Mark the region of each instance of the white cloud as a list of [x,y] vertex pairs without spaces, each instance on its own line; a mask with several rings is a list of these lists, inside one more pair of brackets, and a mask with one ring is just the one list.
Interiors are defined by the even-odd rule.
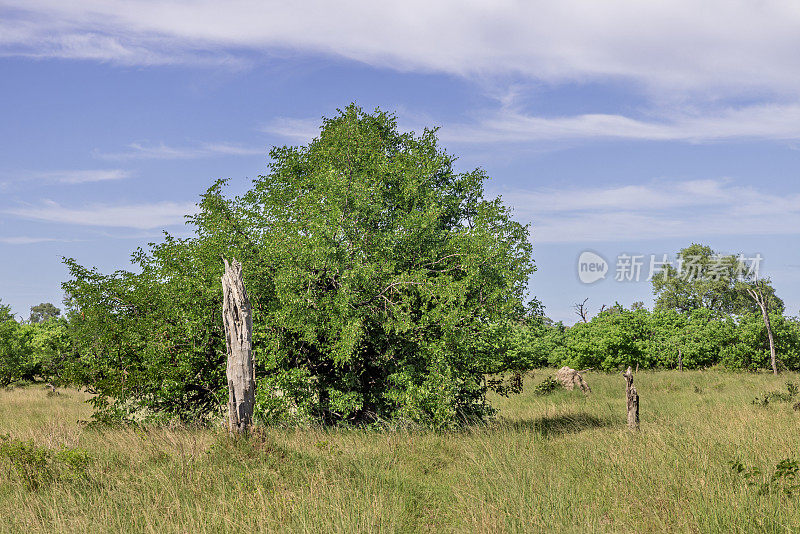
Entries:
[[[631,139],[700,142],[742,138],[793,140],[800,139],[800,71],[797,67],[797,52],[800,48],[800,4],[776,0],[748,2],[674,0],[666,2],[563,0],[558,2],[501,0],[492,2],[444,0],[439,2],[411,0],[396,2],[303,0],[295,2],[260,0],[194,0],[3,0],[0,10],[0,55],[86,59],[130,65],[204,64],[240,66],[272,56],[305,53],[345,58],[381,68],[451,74],[501,86],[501,110],[484,116],[472,124],[444,125],[441,139],[452,142],[527,142],[578,139]],[[611,83],[621,92],[647,94],[646,113],[593,113],[559,116],[532,115],[513,108],[522,87],[532,84]],[[212,145],[191,147],[133,144],[127,152],[100,155],[108,159],[172,159],[260,153],[260,149]],[[265,131],[303,142],[315,136],[319,120],[278,118],[264,126]]]
[[0,56],[17,56],[33,58],[49,58],[91,60],[128,65],[143,65],[147,66],[183,64],[213,66],[223,65],[236,69],[244,67],[248,62],[243,58],[236,57],[221,50],[210,52],[183,45],[177,40],[162,36],[131,34],[122,29],[113,30],[101,23],[87,28],[68,20],[60,20],[51,13],[43,14],[35,12],[35,5],[31,11],[17,11],[14,16],[9,16],[0,21]]
[[303,144],[307,143],[318,136],[322,123],[322,119],[302,118],[278,117],[263,125],[260,129],[263,132],[286,138]]
[[533,223],[533,239],[536,243],[625,241],[681,237],[692,238],[715,235],[800,235],[800,194],[785,195],[761,191],[755,187],[736,185],[728,180],[673,181],[659,180],[648,184],[586,189],[559,189],[515,190],[503,192],[504,202],[514,208],[515,218]]
[[228,143],[202,143],[196,146],[184,147],[175,147],[166,145],[162,143],[157,145],[149,145],[141,143],[132,143],[127,146],[127,151],[113,153],[95,152],[94,156],[101,159],[121,161],[149,159],[165,160],[184,159],[195,159],[222,156],[262,155],[267,153],[267,148],[253,147],[246,147]]
[[765,104],[734,108],[726,108],[720,111],[688,112],[668,112],[645,120],[610,114],[590,114],[556,117],[537,117],[520,112],[504,109],[484,117],[472,124],[450,125],[443,127],[440,136],[444,141],[470,143],[517,142],[555,141],[577,139],[616,139],[670,141],[705,142],[735,139],[756,139],[795,140],[800,139],[800,104]]
[[14,237],[0,237],[0,243],[12,245],[19,245],[34,244],[46,242],[66,242],[72,240],[59,239],[55,238],[39,237],[18,236]]
[[68,170],[52,171],[32,172],[27,174],[23,174],[23,178],[37,180],[67,184],[77,184],[125,179],[132,175],[129,171],[118,169],[96,169],[92,170]]
[[[535,116],[516,109],[511,105],[480,115],[474,121],[465,123],[441,123],[438,138],[445,143],[482,144],[517,143],[546,143],[579,140],[676,141],[695,143],[710,143],[728,140],[767,140],[790,141],[800,140],[800,104],[764,104],[704,111],[688,110],[654,112],[643,118],[635,118],[614,114],[588,114],[552,117]],[[262,131],[303,143],[307,142],[319,134],[320,119],[279,117],[261,127]],[[420,118],[404,112],[399,117],[404,131],[422,131],[423,126],[435,126],[437,121],[429,117]]]
[[800,44],[800,6],[777,0],[757,2],[705,1],[701,6],[689,0],[654,2],[563,0],[559,2],[502,0],[491,2],[450,0],[437,2],[408,0],[396,2],[306,0],[299,2],[252,0],[213,1],[153,0],[4,0],[6,11],[0,39],[1,53],[94,59],[129,64],[153,64],[204,60],[242,60],[252,53],[298,51],[333,55],[377,66],[477,76],[500,73],[518,74],[548,82],[619,79],[632,81],[661,93],[677,90],[718,90],[737,93],[752,90],[798,94],[800,73],[795,58]]
[[2,210],[5,213],[22,218],[56,223],[92,226],[132,228],[145,230],[180,224],[184,222],[185,215],[195,213],[197,208],[194,203],[162,202],[147,204],[115,205],[98,204],[81,208],[69,208],[52,201],[46,201],[39,205],[30,205]]

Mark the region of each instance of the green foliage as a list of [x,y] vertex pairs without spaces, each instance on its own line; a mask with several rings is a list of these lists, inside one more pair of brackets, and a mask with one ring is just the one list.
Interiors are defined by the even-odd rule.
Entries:
[[33,441],[24,441],[13,438],[8,435],[0,435],[0,460],[6,464],[6,468],[17,475],[28,490],[36,490],[42,485],[58,481],[85,481],[88,475],[88,468],[91,460],[88,453],[80,449],[68,448],[64,447],[56,450],[36,445]]
[[127,414],[203,417],[217,410],[226,395],[220,283],[222,256],[241,260],[254,312],[254,342],[259,392],[257,417],[270,421],[306,417],[325,422],[401,419],[438,427],[492,413],[485,401],[484,373],[500,373],[513,365],[508,356],[507,325],[523,319],[522,297],[533,268],[527,227],[514,222],[500,200],[483,199],[484,171],[454,172],[454,159],[439,147],[434,130],[425,130],[420,136],[398,132],[394,116],[379,111],[369,114],[352,105],[331,119],[325,119],[319,137],[305,147],[274,147],[267,175],[256,178],[251,189],[240,197],[226,198],[221,180],[202,196],[198,214],[188,219],[196,234],[187,240],[170,237],[133,256],[140,273],[118,272],[107,276],[66,259],[72,278],[65,285],[73,342],[80,357],[75,376],[100,394],[100,408]]
[[[678,255],[682,262],[682,273],[672,266],[667,266],[653,277],[652,284],[654,294],[656,298],[656,309],[675,310],[685,313],[690,313],[699,309],[704,309],[716,314],[739,315],[758,312],[758,305],[746,294],[745,285],[753,280],[755,275],[741,258],[731,255],[722,255],[713,251],[709,246],[693,244],[679,251]],[[783,302],[775,294],[774,288],[769,283],[765,283],[765,292],[771,309],[781,313],[784,309]]]
[[37,322],[20,323],[15,320],[8,307],[0,304],[0,387],[4,387],[20,381],[32,382],[36,380],[44,380],[62,384],[66,383],[66,369],[72,353],[66,319],[54,316]]
[[731,468],[735,474],[740,475],[748,487],[756,489],[758,495],[767,495],[773,493],[781,493],[789,497],[797,494],[800,489],[800,464],[796,459],[788,458],[777,463],[771,475],[767,476],[757,467],[748,467],[738,460],[729,461]]
[[612,370],[637,365],[650,366],[649,354],[646,349],[649,338],[647,324],[648,312],[644,310],[628,311],[617,305],[595,316],[590,323],[579,323],[566,331],[565,347],[567,357],[563,364],[575,368],[598,368],[604,370]]
[[30,308],[31,313],[29,319],[29,323],[38,323],[59,317],[62,312],[51,303],[42,303],[38,305]]
[[[720,363],[729,368],[733,369],[752,370],[770,367],[770,361],[766,329],[763,319],[760,314],[753,313],[739,318],[731,334],[730,343],[720,349]],[[789,369],[797,369],[800,365],[800,321],[796,318],[788,318],[775,312],[770,312],[770,319],[775,340],[779,364]]]
[[221,322],[221,300],[219,259],[200,254],[202,248],[193,243],[168,236],[163,243],[154,246],[150,255],[140,250],[133,254],[142,271],[138,274],[119,271],[108,276],[83,267],[72,260],[65,260],[73,278],[64,284],[67,300],[71,341],[77,356],[71,360],[68,375],[71,382],[86,385],[99,394],[91,401],[98,412],[96,420],[108,423],[121,422],[138,413],[155,418],[179,416],[185,420],[193,420],[211,414],[219,407],[224,394],[224,341]]
[[[652,312],[640,307],[629,310],[617,305],[593,317],[588,323],[580,323],[568,328],[560,324],[542,323],[535,327],[525,324],[518,325],[508,336],[516,345],[505,354],[514,354],[518,360],[509,363],[519,369],[528,369],[545,365],[553,367],[593,368],[606,371],[616,371],[630,366],[643,368],[670,369],[678,368],[680,359],[685,369],[705,368],[719,364],[730,369],[753,370],[770,368],[770,360],[766,329],[760,313],[750,313],[736,317],[717,314],[703,307],[686,313],[668,309],[657,309]],[[791,370],[800,369],[800,321],[796,318],[788,318],[776,312],[771,312],[770,316],[780,364]]]
[[787,391],[785,392],[774,391],[763,393],[756,397],[751,403],[751,404],[759,406],[767,406],[771,403],[780,402],[791,402],[798,395],[798,386],[792,382],[787,382],[786,387]]
[[542,396],[548,395],[556,391],[560,386],[559,382],[551,376],[547,376],[549,377],[544,378],[541,382],[534,387],[533,391],[535,395]]
[[23,330],[27,333],[26,339],[29,347],[25,374],[25,378],[31,380],[38,379],[60,384],[67,384],[67,368],[71,365],[72,349],[68,328],[68,323],[66,319],[61,317],[54,317],[43,321],[22,325]]
[[[653,278],[653,289],[657,298],[655,308],[651,313],[638,301],[628,310],[618,304],[601,312],[588,322],[581,322],[569,328],[543,319],[511,325],[506,337],[508,365],[521,370],[548,365],[555,367],[592,368],[608,371],[620,370],[628,366],[644,368],[703,368],[719,364],[731,369],[754,370],[770,367],[770,358],[766,327],[760,309],[746,291],[756,277],[742,257],[718,255],[710,247],[694,244],[679,251],[684,266],[681,272],[670,266]],[[768,281],[762,280],[780,364],[789,369],[800,369],[800,320],[783,316],[783,304]]]
[[16,381],[24,378],[28,373],[28,359],[30,351],[29,334],[14,318],[9,307],[0,303],[0,387],[6,387]]

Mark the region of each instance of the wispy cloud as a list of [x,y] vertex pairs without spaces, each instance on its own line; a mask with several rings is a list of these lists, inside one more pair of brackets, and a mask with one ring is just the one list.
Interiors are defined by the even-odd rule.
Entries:
[[35,244],[47,242],[70,242],[75,240],[60,239],[58,238],[42,237],[16,236],[12,237],[0,237],[0,243],[11,245],[22,245]]
[[22,218],[57,223],[90,226],[131,228],[144,230],[182,224],[185,219],[185,215],[195,213],[197,208],[194,203],[164,202],[122,205],[99,204],[78,208],[71,208],[65,207],[53,201],[46,201],[38,205],[29,205],[3,210],[4,213]]
[[69,184],[78,184],[96,182],[120,180],[130,177],[132,173],[130,171],[119,169],[94,169],[92,170],[68,170],[42,171],[21,173],[22,179]]
[[322,122],[321,119],[281,117],[277,117],[263,125],[260,129],[262,132],[275,135],[295,141],[299,143],[306,143],[318,136]]
[[196,159],[223,156],[239,156],[262,155],[267,152],[266,147],[249,147],[226,143],[202,143],[194,146],[182,147],[176,147],[163,144],[151,145],[140,143],[132,143],[126,146],[127,150],[119,152],[95,152],[94,156],[100,159],[121,161],[149,159],[166,160],[189,159]]
[[[428,117],[421,117],[404,111],[397,114],[404,131],[420,131],[425,127],[440,126],[438,137],[445,143],[462,144],[484,144],[517,143],[546,145],[551,143],[592,140],[675,141],[693,143],[710,143],[728,140],[764,140],[795,141],[800,139],[800,104],[766,104],[724,108],[716,110],[663,110],[658,112],[644,113],[642,117],[635,118],[617,114],[587,114],[551,117],[533,115],[517,109],[514,101],[510,101],[500,109],[484,112],[473,121],[458,123],[447,123]],[[278,117],[264,124],[261,131],[304,143],[318,135],[321,119]]]
[[589,114],[555,117],[540,117],[506,109],[488,114],[472,124],[448,125],[442,128],[441,139],[450,142],[479,143],[554,141],[578,139],[614,139],[701,142],[710,142],[729,139],[759,139],[792,140],[800,139],[800,104],[765,104],[700,112],[660,112],[658,116],[642,119],[610,114]]
[[[148,66],[171,65],[226,66],[232,69],[241,69],[252,63],[245,58],[222,50],[204,50],[175,38],[146,32],[139,33],[107,24],[99,23],[87,26],[72,20],[60,19],[52,13],[36,13],[36,6],[31,5],[29,11],[20,9],[4,12],[4,20],[0,20],[0,56],[89,60],[117,63],[123,65],[141,65]],[[63,13],[69,19],[70,13]],[[37,6],[42,10],[47,6]],[[80,10],[82,6],[75,5]]]
[[613,242],[678,237],[695,238],[706,235],[789,235],[800,234],[800,194],[784,195],[761,191],[751,186],[735,185],[730,179],[687,181],[661,180],[639,185],[581,189],[520,189],[505,191],[502,195],[506,203],[514,208],[516,218],[533,224],[534,241],[541,243],[570,242]]

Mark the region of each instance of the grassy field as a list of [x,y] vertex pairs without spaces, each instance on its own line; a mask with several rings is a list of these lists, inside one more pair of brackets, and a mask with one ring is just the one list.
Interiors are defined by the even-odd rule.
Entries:
[[[446,531],[478,532],[800,532],[800,492],[789,493],[791,474],[769,483],[779,461],[800,458],[800,413],[792,409],[793,402],[771,402],[766,406],[751,404],[756,395],[786,390],[787,380],[800,384],[798,375],[737,374],[717,372],[641,372],[635,377],[641,400],[642,430],[635,434],[624,428],[624,380],[618,375],[587,373],[593,395],[561,391],[544,397],[532,394],[533,386],[551,371],[540,371],[526,381],[526,393],[507,399],[493,399],[500,412],[495,423],[451,433],[307,429],[266,429],[247,442],[231,442],[219,430],[175,428],[92,430],[77,422],[90,417],[85,394],[67,389],[54,397],[38,386],[0,391],[0,434],[6,434],[4,457],[0,461],[0,532],[229,532],[233,531],[386,532]],[[25,466],[36,461],[38,450],[46,468],[26,475]],[[32,454],[27,461],[9,448],[15,444]],[[729,463],[739,460],[745,470],[738,474]],[[20,439],[52,451],[20,445]]]

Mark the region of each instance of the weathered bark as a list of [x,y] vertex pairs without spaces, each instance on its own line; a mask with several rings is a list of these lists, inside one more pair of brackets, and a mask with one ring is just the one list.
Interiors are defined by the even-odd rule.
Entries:
[[639,414],[639,397],[636,389],[633,383],[633,373],[631,367],[628,367],[626,371],[623,375],[626,380],[627,419],[628,427],[633,430],[638,430],[640,425]]
[[224,258],[225,272],[222,278],[223,294],[223,317],[226,335],[227,355],[227,376],[229,391],[229,430],[231,434],[243,435],[248,433],[252,420],[255,398],[254,364],[252,358],[252,317],[251,306],[244,286],[241,263],[234,260],[231,266]]
[[758,305],[762,312],[763,319],[766,327],[770,349],[771,361],[771,365],[774,375],[779,375],[777,364],[776,352],[773,333],[769,316],[769,308],[768,301],[764,294],[762,287],[759,282],[756,282],[755,289],[748,287],[747,291]]
[[556,374],[556,379],[566,390],[572,390],[578,385],[584,394],[589,394],[591,390],[588,384],[584,379],[581,373],[564,365]]
[[770,347],[771,363],[774,375],[778,375],[779,372],[777,364],[776,351],[773,333],[769,316],[768,310],[765,306],[762,310],[767,331],[769,344]]

